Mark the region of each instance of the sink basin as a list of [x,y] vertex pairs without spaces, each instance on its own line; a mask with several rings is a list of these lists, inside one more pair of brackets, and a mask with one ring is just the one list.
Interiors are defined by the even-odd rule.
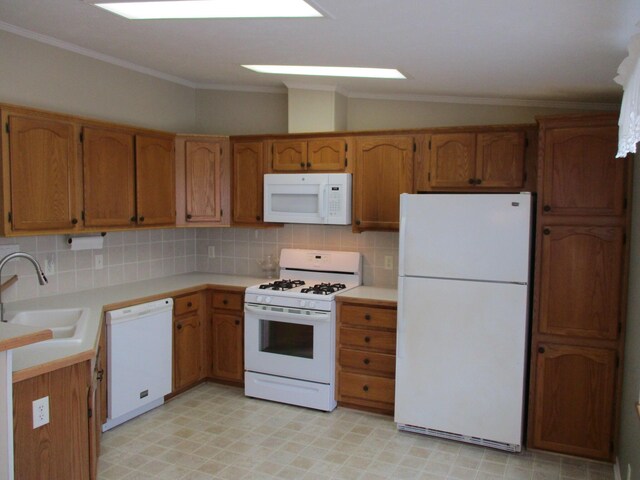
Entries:
[[18,324],[20,325],[45,328],[52,330],[53,338],[42,343],[71,344],[80,343],[86,330],[90,309],[82,308],[74,308],[70,309],[60,309],[21,311],[8,319],[8,323]]

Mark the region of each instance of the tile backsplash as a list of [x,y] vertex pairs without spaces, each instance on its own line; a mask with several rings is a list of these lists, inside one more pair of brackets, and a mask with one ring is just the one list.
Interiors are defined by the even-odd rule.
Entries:
[[[18,274],[19,281],[2,293],[2,301],[6,302],[72,292],[195,271],[255,276],[262,277],[263,273],[257,261],[269,254],[279,255],[281,248],[302,248],[361,252],[363,256],[363,284],[395,288],[397,281],[398,233],[389,232],[366,232],[359,234],[352,233],[349,226],[286,225],[281,228],[256,229],[240,228],[169,229],[111,232],[106,235],[103,249],[71,251],[67,243],[68,236],[60,235],[0,238],[0,245],[19,245],[20,250],[34,255],[44,268],[47,262],[54,266],[54,273],[47,275],[49,283],[43,287],[38,284],[33,267],[27,260],[14,260],[6,264],[2,274],[4,281],[12,274]],[[103,255],[103,269],[95,269],[95,255]],[[214,247],[215,258],[209,258],[209,247]]]

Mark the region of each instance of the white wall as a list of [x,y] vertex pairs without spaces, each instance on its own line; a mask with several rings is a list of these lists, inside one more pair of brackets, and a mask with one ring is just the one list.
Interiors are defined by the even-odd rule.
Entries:
[[191,131],[195,129],[195,93],[193,89],[45,44],[0,30],[0,102],[32,107],[94,118],[148,128],[172,131]]

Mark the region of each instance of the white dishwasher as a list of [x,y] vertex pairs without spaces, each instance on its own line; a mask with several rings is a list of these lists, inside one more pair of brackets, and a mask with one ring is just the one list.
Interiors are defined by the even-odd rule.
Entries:
[[172,386],[172,314],[173,300],[169,298],[112,311],[106,313],[108,356],[108,412],[107,421],[102,428],[105,431],[163,404],[165,395],[171,392]]

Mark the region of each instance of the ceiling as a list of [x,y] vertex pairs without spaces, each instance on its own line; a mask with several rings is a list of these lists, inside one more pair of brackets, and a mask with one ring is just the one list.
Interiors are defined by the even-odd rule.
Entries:
[[[0,28],[160,76],[192,87],[241,89],[263,91],[282,90],[285,84],[313,88],[336,88],[347,95],[398,98],[466,97],[470,100],[548,102],[619,103],[622,88],[613,81],[618,66],[628,53],[626,47],[631,37],[640,30],[636,25],[640,18],[640,0],[312,0],[308,2],[329,15],[325,18],[289,19],[156,20],[130,21],[96,7],[86,0],[0,0]],[[398,68],[408,80],[342,79],[259,74],[242,68],[240,64],[293,64]]]

